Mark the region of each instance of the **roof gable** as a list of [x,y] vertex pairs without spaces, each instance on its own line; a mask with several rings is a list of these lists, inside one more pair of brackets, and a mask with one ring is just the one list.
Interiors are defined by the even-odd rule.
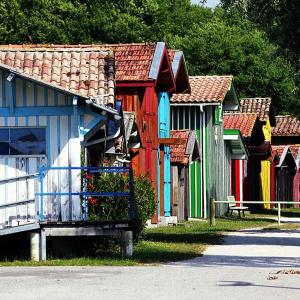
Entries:
[[279,161],[276,167],[280,167],[284,165],[285,162],[291,169],[295,169],[296,167],[296,163],[291,151],[290,146],[284,145],[275,145],[277,146],[272,146],[272,147],[277,153],[279,157]]
[[187,68],[184,56],[182,51],[176,50],[168,50],[168,53],[170,61],[172,65],[172,69],[174,76],[176,84],[176,93],[189,93],[192,91],[191,90]]

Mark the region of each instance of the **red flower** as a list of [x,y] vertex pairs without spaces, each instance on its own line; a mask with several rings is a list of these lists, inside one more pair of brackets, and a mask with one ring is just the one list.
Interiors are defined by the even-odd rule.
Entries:
[[86,179],[88,180],[92,179],[92,174],[88,173],[86,173],[85,176]]
[[94,197],[89,197],[88,200],[89,204],[94,205],[97,203],[97,199],[93,198]]

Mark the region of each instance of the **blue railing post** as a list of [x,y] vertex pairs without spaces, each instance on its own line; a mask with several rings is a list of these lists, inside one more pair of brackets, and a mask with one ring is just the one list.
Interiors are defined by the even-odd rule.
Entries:
[[45,172],[45,167],[43,166],[41,166],[39,170],[40,189],[40,201],[39,216],[40,222],[43,222],[44,220],[44,214],[43,210],[44,204],[44,192],[43,187]]
[[84,175],[83,186],[83,190],[84,194],[83,199],[83,210],[84,208],[83,216],[83,220],[86,221],[87,221],[88,217],[88,213],[87,196],[85,194],[87,191],[87,180],[85,176]]

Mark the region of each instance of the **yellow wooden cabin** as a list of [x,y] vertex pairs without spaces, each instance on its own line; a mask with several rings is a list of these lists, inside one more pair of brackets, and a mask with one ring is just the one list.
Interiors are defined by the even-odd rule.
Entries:
[[[272,127],[276,126],[276,121],[272,105],[271,98],[245,98],[240,101],[241,112],[258,113],[259,120],[262,124],[263,132],[264,133],[266,146],[271,145],[271,137]],[[270,209],[271,193],[271,157],[261,161],[260,186],[260,201],[265,201],[264,208]]]

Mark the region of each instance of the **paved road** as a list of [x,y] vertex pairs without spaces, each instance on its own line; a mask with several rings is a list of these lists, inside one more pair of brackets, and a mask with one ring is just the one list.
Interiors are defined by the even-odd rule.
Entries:
[[228,235],[225,239],[223,245],[219,245],[208,248],[203,257],[188,261],[159,266],[143,267],[60,267],[16,268],[0,268],[0,300],[16,299],[29,300],[40,299],[46,300],[73,299],[123,299],[173,299],[264,299],[300,299],[300,274],[283,274],[283,270],[287,270],[300,273],[300,231],[262,232],[255,230],[244,230],[244,231]]

